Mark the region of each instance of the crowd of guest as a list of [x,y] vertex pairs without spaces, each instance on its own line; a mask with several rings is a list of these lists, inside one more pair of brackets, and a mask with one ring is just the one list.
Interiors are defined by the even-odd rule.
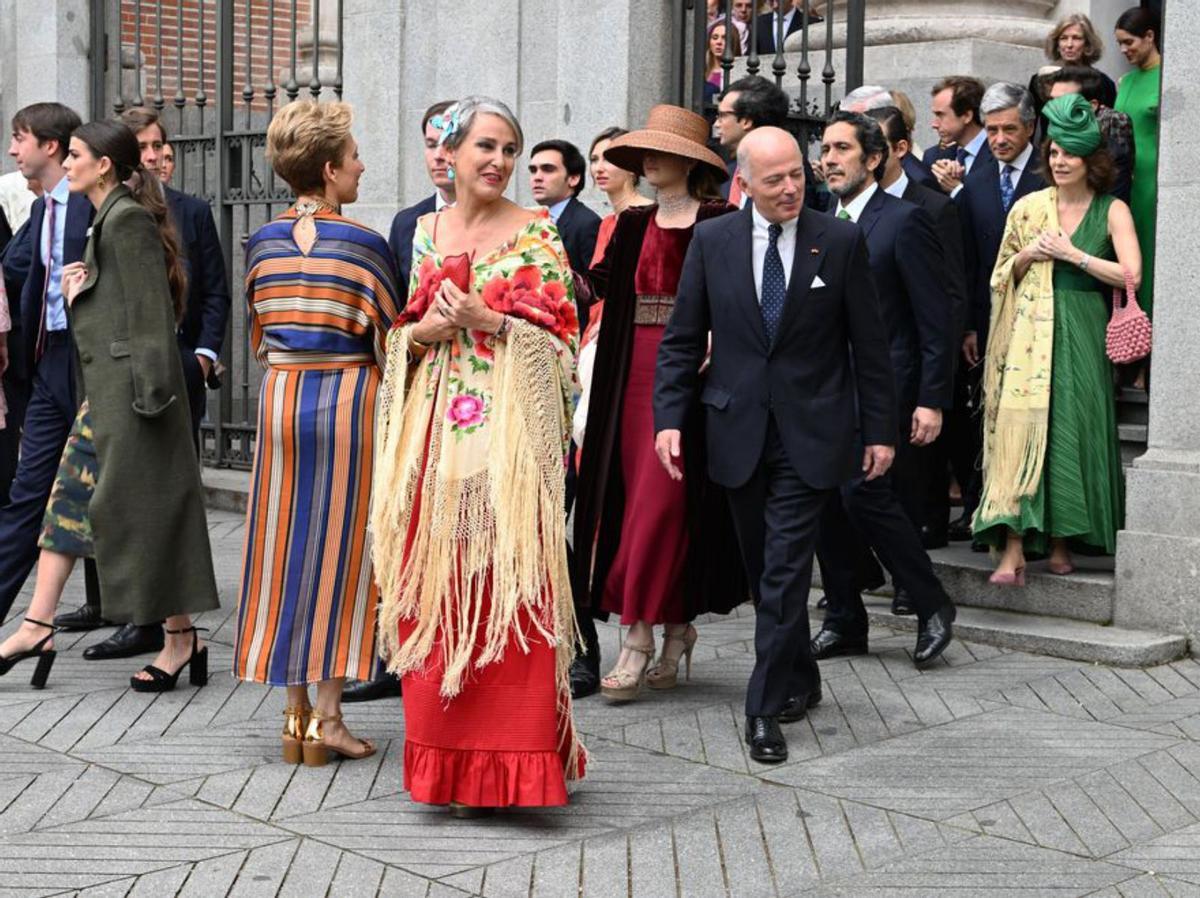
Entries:
[[[296,201],[247,240],[244,288],[252,348],[263,369],[232,665],[235,677],[286,689],[282,758],[311,766],[375,753],[342,722],[342,703],[399,694],[404,698],[404,785],[414,799],[473,817],[498,807],[563,805],[588,763],[572,719],[572,700],[598,691],[611,703],[676,688],[690,676],[698,615],[755,602],[754,662],[745,697],[745,737],[752,759],[773,764],[789,756],[783,728],[822,701],[820,660],[869,651],[864,592],[892,577],[894,614],[916,616],[915,665],[933,663],[951,643],[956,612],[928,553],[954,539],[995,551],[994,585],[1024,586],[1027,561],[1045,557],[1051,574],[1070,575],[1075,553],[1112,554],[1123,520],[1124,486],[1106,329],[1114,287],[1151,309],[1161,27],[1154,13],[1132,8],[1115,21],[1114,39],[1133,68],[1116,86],[1094,67],[1104,43],[1085,15],[1066,16],[1047,38],[1048,65],[1025,86],[955,75],[937,81],[929,98],[937,146],[918,148],[912,99],[882,84],[852,90],[826,123],[813,159],[788,130],[789,97],[768,78],[710,79],[755,34],[760,54],[816,16],[807,5],[734,1],[732,19],[710,12],[707,69],[714,121],[672,104],[655,106],[640,129],[605,128],[587,149],[553,136],[532,145],[504,102],[479,95],[433,104],[418,123],[432,193],[396,214],[388,239],[344,214],[364,175],[348,104],[297,101],[277,111],[266,134],[266,158]],[[206,684],[209,657],[192,617],[218,607],[196,455],[206,387],[215,383],[231,300],[208,207],[170,187],[175,156],[157,113],[140,107],[88,125],[61,103],[37,103],[16,113],[10,150],[22,179],[0,178],[0,374],[0,545],[0,615],[6,615],[36,565],[35,591],[23,624],[0,645],[0,674],[34,659],[33,686],[47,685],[57,630],[124,625],[87,658],[158,654],[129,680],[137,692]],[[55,616],[66,581],[78,559],[88,559],[88,604]],[[617,619],[625,638],[603,677],[595,619]],[[824,623],[810,634],[808,599],[814,559],[822,571]],[[505,197],[523,156],[535,211]],[[589,175],[611,209],[603,218],[579,200]]]

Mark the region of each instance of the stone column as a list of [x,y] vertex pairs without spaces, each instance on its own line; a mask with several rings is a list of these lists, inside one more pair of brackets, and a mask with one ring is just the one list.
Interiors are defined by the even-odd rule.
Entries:
[[[1200,75],[1200,57],[1181,52],[1164,54],[1160,137],[1158,231],[1155,277],[1155,309],[1148,449],[1128,470],[1126,529],[1119,534],[1116,567],[1115,621],[1118,625],[1188,634],[1200,633],[1200,414],[1196,414],[1200,385],[1200,317],[1195,300],[1194,219],[1200,204],[1200,144],[1196,143],[1194,106]],[[1200,37],[1200,10],[1185,2],[1167,3],[1164,30],[1174,48],[1185,48]]]

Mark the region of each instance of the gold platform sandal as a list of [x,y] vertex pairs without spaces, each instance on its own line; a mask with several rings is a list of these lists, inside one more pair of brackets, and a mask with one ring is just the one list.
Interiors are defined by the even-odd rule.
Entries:
[[283,761],[290,764],[302,764],[303,756],[302,745],[312,711],[311,706],[287,706],[283,712],[285,720],[281,738]]
[[341,721],[342,714],[325,715],[314,709],[309,720],[302,746],[303,765],[310,767],[325,766],[333,753],[343,758],[354,760],[364,759],[376,753],[376,746],[369,740],[355,738],[361,747],[356,751],[342,748],[326,742],[323,723]]
[[[690,623],[679,633],[664,633],[663,650],[657,663],[646,673],[646,686],[651,689],[660,690],[668,690],[677,687],[680,661],[686,659],[686,679],[690,681],[690,675],[693,650],[698,639],[698,632]],[[683,649],[679,657],[674,659],[667,655],[667,645],[672,641],[682,642]]]
[[[652,641],[648,648],[639,646],[627,642],[622,645],[626,650],[646,656],[646,662],[636,675],[618,666],[613,668],[601,681],[600,695],[611,701],[623,702],[636,700],[639,696],[646,679],[648,670],[654,658],[655,647]],[[614,685],[606,685],[607,680],[615,681]]]

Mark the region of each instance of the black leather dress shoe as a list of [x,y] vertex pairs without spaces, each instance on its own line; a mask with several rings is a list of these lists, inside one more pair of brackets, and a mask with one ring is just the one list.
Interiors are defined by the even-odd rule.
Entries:
[[915,609],[910,596],[905,589],[901,587],[897,587],[891,604],[891,611],[893,615],[902,616],[910,616],[915,614]]
[[579,699],[596,693],[600,686],[600,677],[598,667],[599,660],[598,656],[594,661],[589,657],[579,656],[572,662],[569,671],[571,693],[573,699]]
[[965,512],[964,514],[948,525],[947,538],[950,542],[960,542],[972,540],[971,519]]
[[941,655],[953,638],[952,623],[956,615],[955,605],[947,602],[932,616],[921,624],[913,659],[919,665],[928,663]]
[[131,624],[124,624],[112,635],[102,642],[88,648],[84,651],[83,656],[86,660],[106,660],[132,657],[137,655],[161,651],[165,642],[161,625],[138,626]]
[[752,759],[761,763],[779,763],[785,761],[788,756],[787,743],[776,717],[746,717],[745,737],[750,749],[750,755]]
[[399,677],[386,671],[371,680],[350,679],[345,682],[342,695],[343,702],[350,703],[372,701],[401,695],[401,685]]
[[949,541],[948,536],[948,527],[938,528],[934,528],[927,526],[923,526],[920,530],[920,535],[923,548],[930,550],[943,548],[947,546]]
[[99,606],[86,603],[75,610],[56,615],[53,620],[54,626],[58,629],[66,631],[88,631],[99,628],[113,626],[113,624],[102,617]]
[[804,719],[808,710],[819,705],[823,698],[822,687],[818,685],[813,691],[804,695],[793,696],[785,704],[778,717],[779,723],[791,723]]
[[858,655],[868,654],[868,641],[866,635],[856,636],[847,636],[829,628],[822,628],[811,641],[810,646],[813,660],[822,660],[839,656]]

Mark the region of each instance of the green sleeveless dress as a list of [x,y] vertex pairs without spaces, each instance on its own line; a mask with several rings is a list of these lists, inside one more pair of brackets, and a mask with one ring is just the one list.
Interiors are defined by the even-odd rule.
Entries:
[[[1117,532],[1124,522],[1124,480],[1116,418],[1112,371],[1105,347],[1106,328],[1111,312],[1111,289],[1070,263],[1054,262],[1054,322],[1048,442],[1041,483],[1034,496],[1020,500],[1019,514],[975,522],[976,538],[1001,549],[1006,543],[1008,528],[1023,534],[1026,553],[1047,554],[1050,538],[1067,538],[1071,549],[1085,554],[1114,554]],[[1078,249],[1096,258],[1116,259],[1107,226],[1111,195],[1095,196],[1071,240]]]
[[1137,69],[1127,72],[1121,79],[1114,109],[1128,115],[1132,122],[1135,150],[1130,206],[1143,258],[1143,276],[1138,295],[1139,303],[1148,315],[1152,314],[1156,231],[1159,110],[1161,87],[1161,65],[1148,70]]

